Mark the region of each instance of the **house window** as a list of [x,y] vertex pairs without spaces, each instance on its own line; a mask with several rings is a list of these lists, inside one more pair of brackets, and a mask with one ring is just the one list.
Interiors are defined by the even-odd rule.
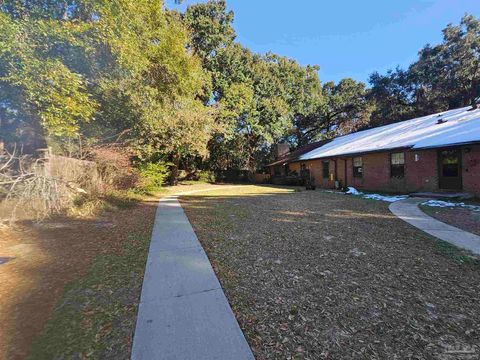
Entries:
[[363,161],[362,157],[357,157],[353,158],[353,176],[359,178],[361,178],[363,175]]
[[329,178],[329,161],[323,161],[322,164],[322,171],[324,180]]
[[392,178],[403,178],[405,175],[405,156],[403,152],[401,153],[392,153],[391,156],[391,161],[390,165],[391,169],[390,173]]

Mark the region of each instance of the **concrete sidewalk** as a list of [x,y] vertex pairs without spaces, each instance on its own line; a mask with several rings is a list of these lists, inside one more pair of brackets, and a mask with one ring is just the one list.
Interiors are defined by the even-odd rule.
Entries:
[[398,217],[421,230],[433,236],[457,246],[458,247],[466,249],[476,254],[480,254],[480,236],[462,230],[439,221],[425,214],[418,206],[419,204],[428,200],[424,198],[410,198],[392,203],[389,207],[390,211]]
[[210,263],[189,222],[176,196],[170,196],[160,201],[157,211],[144,278],[131,358],[137,360],[175,359],[188,360],[232,360],[255,359],[238,324]]

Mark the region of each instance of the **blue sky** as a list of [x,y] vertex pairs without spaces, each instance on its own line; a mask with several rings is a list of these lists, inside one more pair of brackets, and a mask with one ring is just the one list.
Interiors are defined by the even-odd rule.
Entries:
[[[227,0],[228,7],[235,12],[234,27],[237,33],[237,41],[256,52],[264,53],[269,51],[296,59],[301,64],[316,64],[320,66],[320,78],[323,82],[331,80],[337,81],[345,77],[351,77],[357,80],[367,81],[370,74],[374,71],[384,72],[399,65],[405,68],[416,59],[418,51],[427,43],[435,44],[441,41],[442,35],[441,30],[449,23],[457,24],[466,12],[480,17],[480,0],[385,0],[381,1],[283,0]],[[199,2],[194,0],[185,0],[182,5],[174,5],[174,0],[166,0],[167,6],[182,11],[187,5]]]

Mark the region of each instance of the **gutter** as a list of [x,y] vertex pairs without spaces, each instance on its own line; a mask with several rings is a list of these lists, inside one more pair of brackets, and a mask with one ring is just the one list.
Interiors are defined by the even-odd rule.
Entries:
[[307,159],[297,160],[302,162],[311,160],[326,159],[338,158],[347,157],[359,156],[365,154],[379,153],[392,151],[395,150],[408,150],[413,148],[413,144],[412,146],[404,147],[397,147],[378,150],[373,150],[369,151],[359,152],[343,153],[325,156],[321,156]]
[[453,147],[469,145],[475,145],[480,144],[480,141],[470,141],[468,142],[463,142],[450,144],[440,145],[431,146],[421,147],[412,147],[412,150],[421,150],[436,149],[440,149],[449,147]]

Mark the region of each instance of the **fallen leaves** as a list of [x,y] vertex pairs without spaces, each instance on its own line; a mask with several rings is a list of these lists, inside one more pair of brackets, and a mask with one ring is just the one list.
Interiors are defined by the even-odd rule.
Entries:
[[230,302],[236,310],[237,318],[258,360],[271,359],[435,359],[445,352],[445,344],[472,345],[480,343],[480,269],[476,263],[460,263],[437,248],[436,241],[392,216],[384,203],[349,197],[342,197],[317,191],[279,194],[265,186],[263,194],[257,189],[248,195],[248,189],[241,192],[228,191],[183,198],[182,204],[210,258]]

